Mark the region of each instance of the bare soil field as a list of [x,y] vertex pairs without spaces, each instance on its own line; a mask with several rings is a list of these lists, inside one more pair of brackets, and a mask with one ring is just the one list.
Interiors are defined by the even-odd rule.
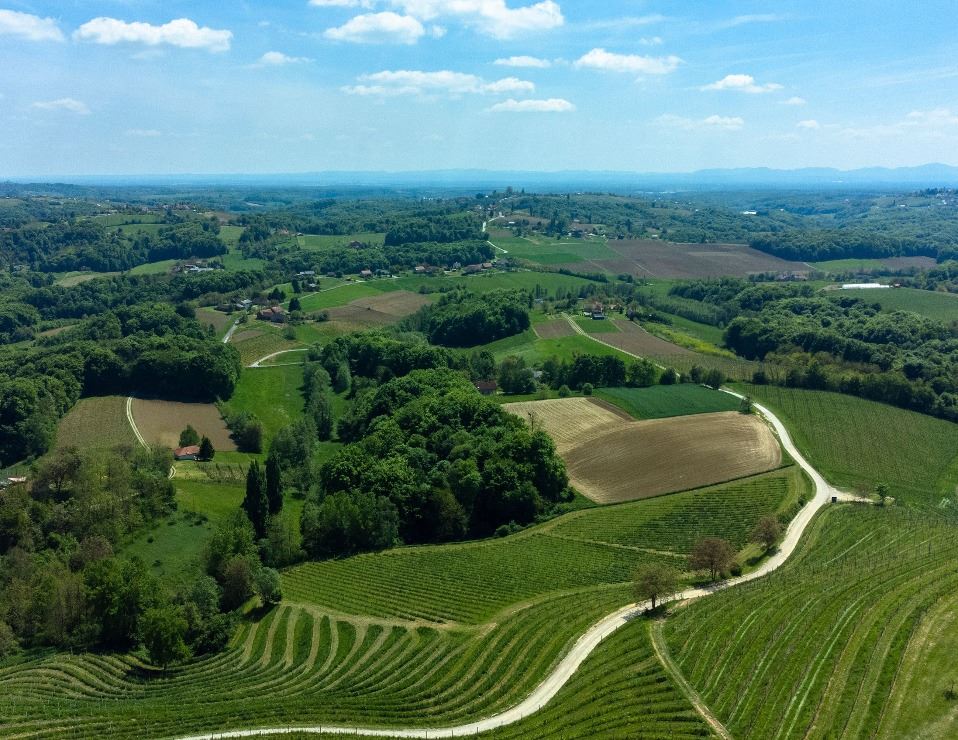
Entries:
[[911,256],[907,257],[893,257],[880,260],[891,269],[898,270],[913,267],[924,269],[934,268],[937,264],[934,258],[922,256]]
[[427,296],[409,291],[401,290],[358,299],[346,305],[327,309],[331,320],[343,321],[364,326],[382,326],[394,323],[400,319],[413,313],[431,301]]
[[136,445],[136,439],[126,417],[125,407],[126,397],[120,396],[84,397],[63,417],[58,426],[56,438],[56,448],[74,446],[80,449],[109,449],[121,445]]
[[608,248],[619,255],[621,259],[605,260],[593,260],[594,264],[612,272],[627,272],[637,276],[667,278],[690,278],[732,276],[744,276],[759,272],[808,271],[810,267],[806,263],[786,261],[743,245],[729,244],[691,244],[654,240],[608,240]]
[[778,442],[767,426],[757,416],[725,412],[634,422],[586,397],[506,404],[504,408],[539,425],[555,440],[558,452],[565,460],[571,484],[584,495],[599,503],[616,503],[701,487],[774,469],[781,464],[781,452]]
[[656,358],[673,357],[677,355],[695,355],[693,351],[662,339],[651,334],[635,322],[622,319],[616,319],[611,322],[619,328],[620,332],[605,332],[600,336],[603,341],[627,352],[655,359]]
[[533,328],[537,336],[542,339],[552,339],[565,337],[574,335],[575,332],[566,319],[562,318],[543,322],[534,325]]
[[213,404],[173,402],[147,399],[134,398],[132,405],[132,414],[138,428],[148,443],[159,444],[172,449],[177,447],[180,433],[187,425],[191,425],[200,435],[209,437],[216,451],[233,451],[237,449],[217,408]]
[[247,340],[253,339],[262,335],[264,332],[254,329],[245,329],[234,333],[231,338],[231,343],[235,344]]

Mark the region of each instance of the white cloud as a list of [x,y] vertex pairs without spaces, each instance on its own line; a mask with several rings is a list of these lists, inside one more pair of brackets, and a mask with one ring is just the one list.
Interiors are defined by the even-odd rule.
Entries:
[[494,61],[494,65],[524,68],[547,68],[551,66],[551,62],[547,59],[543,59],[531,56],[519,55],[521,56],[513,56],[506,58],[499,58]]
[[645,75],[658,75],[670,73],[676,69],[682,61],[679,57],[672,55],[665,57],[653,57],[637,55],[612,53],[602,48],[594,48],[574,62],[574,66],[580,68]]
[[655,24],[669,20],[666,16],[659,14],[654,14],[643,16],[628,16],[591,21],[576,25],[585,30],[619,30],[625,28],[632,28]]
[[74,113],[80,115],[89,115],[91,112],[88,106],[83,102],[72,98],[67,97],[49,101],[40,101],[33,103],[33,107],[38,109],[50,111],[64,111]]
[[767,83],[759,85],[751,75],[745,74],[729,74],[722,79],[701,88],[703,90],[731,90],[754,94],[760,94],[772,92],[782,89],[783,86],[777,83]]
[[921,111],[915,110],[907,114],[905,121],[902,122],[901,126],[929,126],[933,127],[952,126],[958,126],[958,115],[947,108],[937,108],[929,111]]
[[727,20],[717,23],[715,28],[720,29],[728,29],[755,23],[769,23],[787,20],[789,16],[783,15],[766,13],[768,14],[751,14],[739,15]]
[[371,3],[366,0],[309,0],[309,5],[316,7],[355,7],[359,6],[366,7],[370,7]]
[[714,129],[730,131],[739,130],[744,127],[745,122],[743,118],[735,116],[725,116],[713,115],[700,119],[692,119],[671,114],[665,114],[655,119],[655,123],[666,128],[672,128],[689,131],[707,129]]
[[59,28],[55,19],[51,18],[42,18],[38,16],[11,10],[0,9],[0,36],[15,36],[30,41],[65,41],[65,36]]
[[255,66],[282,66],[292,64],[311,62],[312,60],[306,57],[302,57],[290,56],[278,51],[270,51],[263,54],[258,61]]
[[220,30],[199,26],[192,20],[185,18],[176,19],[162,25],[155,25],[143,22],[127,22],[107,17],[98,17],[80,26],[73,34],[75,39],[113,46],[119,43],[140,43],[152,46],[166,44],[182,48],[205,49],[212,52],[224,52],[229,50],[233,33],[228,30]]
[[576,110],[575,105],[567,100],[559,98],[541,99],[531,99],[517,100],[511,98],[505,101],[495,104],[486,110],[490,112],[570,112]]
[[385,12],[364,14],[356,16],[341,26],[325,30],[324,35],[330,39],[355,43],[387,43],[414,44],[427,32],[421,22],[412,16],[387,11]]
[[496,94],[533,92],[535,87],[532,82],[509,77],[491,82],[486,82],[476,75],[445,70],[430,72],[415,70],[385,70],[377,73],[362,75],[359,79],[360,84],[343,88],[345,92],[356,95],[369,96],[427,95],[441,94],[451,96],[457,96],[465,94]]
[[639,41],[640,45],[645,46],[659,46],[663,44],[664,40],[659,36],[652,36],[654,37],[642,38]]
[[162,136],[162,132],[156,129],[129,129],[124,132],[125,136],[144,138],[156,138]]
[[784,105],[795,106],[803,106],[808,102],[802,97],[798,96],[794,96],[780,102]]
[[553,0],[542,0],[534,4],[516,8],[507,7],[506,0],[388,0],[393,6],[401,9],[407,14],[422,20],[431,20],[442,17],[455,17],[485,33],[494,37],[504,39],[512,38],[523,33],[547,30],[563,25],[564,19],[559,5]]
[[798,128],[813,130],[821,129],[822,127],[818,121],[814,119],[809,119],[800,121],[796,124]]

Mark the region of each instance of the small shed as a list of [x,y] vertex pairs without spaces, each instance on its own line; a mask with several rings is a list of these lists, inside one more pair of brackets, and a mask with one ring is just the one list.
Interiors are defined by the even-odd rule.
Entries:
[[474,385],[477,391],[484,396],[489,396],[496,393],[498,386],[496,380],[482,380],[474,382]]

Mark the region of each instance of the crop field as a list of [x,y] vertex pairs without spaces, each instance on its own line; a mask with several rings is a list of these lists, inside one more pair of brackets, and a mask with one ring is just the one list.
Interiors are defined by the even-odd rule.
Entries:
[[843,259],[829,260],[809,263],[813,268],[827,272],[842,272],[880,270],[890,269],[898,270],[916,267],[923,269],[935,268],[936,262],[932,257],[913,256],[911,257],[895,257],[883,259]]
[[573,321],[590,334],[618,334],[621,330],[614,320],[607,319],[599,320],[580,315],[573,317]]
[[725,411],[733,411],[739,409],[739,400],[729,394],[720,392],[695,384],[679,384],[677,385],[659,385],[646,388],[602,388],[594,390],[596,396],[619,407],[637,419],[653,419],[687,415]]
[[666,644],[685,677],[735,738],[769,738],[954,737],[955,709],[945,709],[942,683],[953,678],[953,660],[946,674],[918,685],[919,695],[906,699],[911,707],[931,705],[936,715],[922,718],[938,721],[935,733],[917,734],[913,724],[904,735],[894,732],[901,715],[887,710],[889,697],[901,697],[911,683],[908,660],[900,670],[905,652],[936,648],[923,640],[923,625],[941,615],[930,609],[943,598],[953,598],[958,582],[954,562],[958,552],[958,528],[939,519],[927,519],[903,509],[840,505],[824,510],[806,534],[798,552],[785,566],[768,577],[712,595],[679,610],[663,624]]
[[342,283],[331,288],[321,289],[318,293],[307,294],[300,298],[303,311],[307,313],[348,304],[358,299],[380,296],[386,290],[398,290],[394,281],[383,280],[378,283],[370,282],[360,282]]
[[505,404],[505,409],[541,426],[556,442],[557,450],[565,460],[571,484],[582,494],[599,503],[621,502],[689,489],[756,474],[775,468],[781,463],[781,451],[776,439],[766,425],[755,416],[729,412],[642,421],[624,420],[615,408],[600,407],[593,399],[580,397]]
[[403,290],[399,290],[354,300],[349,304],[330,309],[329,316],[331,320],[342,321],[364,327],[382,326],[394,323],[400,319],[413,313],[426,304],[430,303],[432,299],[428,296]]
[[541,339],[554,339],[571,336],[576,333],[565,318],[558,319],[552,319],[534,324],[533,329],[536,335]]
[[246,369],[242,372],[233,395],[225,405],[232,411],[250,411],[262,421],[264,428],[264,445],[268,443],[279,429],[299,419],[303,413],[303,398],[301,390],[303,379],[303,367],[296,365],[275,367],[264,367],[253,369]]
[[650,239],[646,240],[610,240],[606,245],[616,255],[609,259],[593,261],[593,265],[614,273],[627,273],[646,278],[692,278],[748,275],[761,272],[808,271],[809,267],[804,263],[786,261],[743,245],[729,244],[700,244],[678,243]]
[[871,491],[876,483],[883,482],[889,486],[891,495],[912,506],[937,507],[946,499],[951,507],[958,505],[958,424],[856,397],[822,391],[750,385],[739,389],[757,401],[766,405],[783,420],[796,444],[816,467],[832,482],[841,487]]
[[519,289],[534,290],[539,289],[553,293],[559,288],[578,291],[582,287],[596,284],[584,278],[552,272],[543,272],[528,270],[519,270],[512,272],[491,271],[469,276],[458,276],[428,277],[408,276],[389,281],[397,289],[416,291],[424,285],[437,291],[441,286],[460,286],[479,293],[503,289]]
[[234,317],[219,311],[209,308],[198,308],[196,311],[196,319],[200,324],[213,326],[218,336],[223,336],[234,321]]
[[134,398],[131,409],[133,417],[139,430],[148,443],[171,448],[177,448],[180,433],[187,425],[191,425],[200,435],[209,437],[217,451],[235,451],[236,447],[215,404],[185,403],[138,398]]
[[604,238],[589,238],[577,239],[567,238],[555,239],[540,235],[532,235],[520,237],[513,236],[510,231],[492,231],[490,241],[497,247],[507,250],[509,256],[546,265],[573,263],[596,260],[610,260],[616,258],[616,253],[609,249]]
[[[604,341],[627,352],[652,359],[693,354],[690,350],[662,339],[651,334],[635,322],[622,319],[612,319],[607,322],[614,325],[621,331],[613,334],[606,333],[600,338]],[[588,324],[582,325],[588,332],[592,327]]]
[[258,322],[245,325],[233,336],[230,343],[239,351],[241,360],[245,367],[270,354],[285,350],[298,348],[302,346],[299,342],[287,339],[282,335],[281,331],[265,322]]
[[80,449],[108,449],[120,445],[135,445],[137,441],[127,420],[125,408],[126,398],[120,396],[84,397],[62,418],[57,428],[56,447],[61,448],[74,446]]
[[847,296],[861,299],[869,303],[878,303],[884,311],[907,311],[920,314],[929,318],[949,324],[958,320],[958,295],[952,293],[929,291],[907,288],[876,290],[843,290],[834,295]]
[[326,235],[306,234],[297,237],[298,244],[306,250],[318,250],[347,247],[351,241],[358,241],[373,246],[383,246],[385,233],[379,232],[365,232],[347,235]]

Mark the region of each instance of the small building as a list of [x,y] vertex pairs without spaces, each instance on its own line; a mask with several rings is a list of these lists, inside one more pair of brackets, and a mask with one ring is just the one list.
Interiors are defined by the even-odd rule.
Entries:
[[355,240],[353,240],[347,245],[351,248],[356,249],[360,249],[364,246],[362,242]]
[[491,262],[485,262],[481,264],[481,268],[484,270],[492,269],[493,265]]
[[308,271],[302,271],[298,272],[298,276],[301,277],[311,277],[315,275],[315,271],[311,270],[306,270]]
[[261,320],[274,322],[275,323],[281,323],[285,322],[286,318],[284,309],[280,306],[274,306],[260,310],[257,314],[257,318]]
[[248,310],[253,304],[252,300],[248,299],[242,299],[235,304],[236,307],[241,310]]
[[422,265],[419,265],[414,268],[414,272],[418,274],[421,274],[426,272],[426,267]]
[[888,285],[873,282],[871,283],[853,283],[843,284],[841,287],[842,290],[862,289],[886,289],[892,287]]
[[175,460],[182,461],[195,461],[199,459],[200,451],[200,447],[197,445],[190,445],[174,449],[173,454]]
[[463,270],[463,274],[473,274],[481,272],[482,268],[481,264],[472,264],[466,266]]
[[474,382],[474,386],[478,392],[484,396],[494,395],[496,393],[498,386],[496,380],[482,380]]
[[373,274],[372,270],[366,269],[360,271],[360,276],[364,278],[370,278],[374,275]]

